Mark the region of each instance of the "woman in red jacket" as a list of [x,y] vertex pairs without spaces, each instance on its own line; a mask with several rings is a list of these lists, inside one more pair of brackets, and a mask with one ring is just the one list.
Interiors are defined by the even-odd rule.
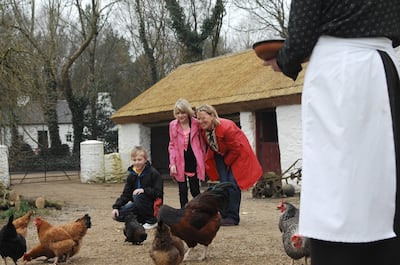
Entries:
[[193,198],[200,193],[200,188],[199,181],[204,181],[205,177],[205,164],[204,164],[206,144],[200,134],[201,129],[200,129],[198,120],[193,117],[195,113],[187,100],[183,99],[179,99],[175,104],[173,111],[175,119],[169,123],[169,133],[170,139],[169,146],[170,174],[173,179],[177,181],[179,190],[179,194],[181,209],[185,206],[188,201],[188,192],[187,181],[188,179],[190,191]]
[[241,198],[241,191],[252,187],[262,175],[262,170],[258,160],[245,134],[233,121],[219,117],[214,107],[209,105],[202,105],[197,110],[197,117],[199,120],[203,136],[209,146],[206,155],[206,172],[210,180],[214,181],[218,180],[222,182],[228,181],[237,185],[237,189],[230,192],[229,204],[228,208],[221,212],[222,216],[222,225],[238,225],[240,220],[239,213]]

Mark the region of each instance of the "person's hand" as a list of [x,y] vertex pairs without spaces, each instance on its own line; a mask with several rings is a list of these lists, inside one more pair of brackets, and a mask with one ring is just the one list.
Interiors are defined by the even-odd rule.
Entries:
[[113,209],[111,215],[112,215],[112,219],[115,220],[118,215],[119,217],[119,213],[118,209]]
[[176,166],[174,165],[173,164],[170,168],[170,174],[171,176],[175,176],[177,173]]
[[276,58],[271,58],[273,59],[265,60],[264,59],[263,65],[266,66],[271,66],[272,69],[276,72],[282,72],[280,68],[277,63]]
[[138,188],[140,189],[136,189],[133,191],[133,195],[136,195],[144,193],[144,189],[142,188]]

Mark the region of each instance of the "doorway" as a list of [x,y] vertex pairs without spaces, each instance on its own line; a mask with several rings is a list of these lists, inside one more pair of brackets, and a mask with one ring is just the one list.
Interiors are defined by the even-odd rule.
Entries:
[[278,135],[276,113],[275,108],[258,111],[256,114],[256,134],[257,156],[259,160],[264,173],[269,172],[274,172],[279,175],[281,174],[280,152],[279,147]]

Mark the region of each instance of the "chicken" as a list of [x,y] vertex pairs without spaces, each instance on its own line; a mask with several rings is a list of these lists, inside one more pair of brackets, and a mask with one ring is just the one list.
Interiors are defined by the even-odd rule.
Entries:
[[65,229],[67,233],[71,235],[72,238],[77,244],[72,250],[69,254],[69,257],[71,257],[78,253],[81,247],[83,238],[86,234],[88,229],[91,228],[91,218],[88,213],[83,216],[84,217],[78,218],[76,221],[60,226]]
[[61,257],[65,256],[65,261],[67,261],[71,253],[77,252],[74,249],[78,247],[78,241],[73,240],[73,236],[68,233],[65,228],[58,226],[54,226],[49,223],[43,219],[37,217],[34,219],[34,223],[37,228],[38,235],[40,243],[43,247],[43,248],[51,250],[54,253],[55,257],[53,264],[56,265]]
[[282,240],[284,249],[286,253],[292,260],[292,265],[293,265],[295,260],[305,257],[305,265],[307,265],[307,259],[310,255],[310,241],[309,239],[298,234],[298,226],[300,210],[290,203],[286,202],[283,199],[277,207],[282,213],[279,219],[279,223],[278,225],[279,229],[282,233]]
[[[61,226],[72,238],[76,244],[71,250],[70,252],[66,254],[61,257],[60,261],[64,261],[67,256],[71,257],[78,253],[81,247],[82,241],[87,232],[87,229],[91,227],[91,217],[86,213],[84,216],[71,223],[66,224]],[[55,253],[50,249],[44,246],[40,243],[39,243],[28,252],[23,255],[23,261],[29,261],[38,257],[45,256],[47,260],[55,257]]]
[[154,238],[150,252],[150,256],[152,259],[155,265],[176,265],[180,264],[183,260],[184,256],[184,246],[183,241],[179,238],[171,234],[170,228],[165,224],[161,221],[160,221],[155,232]]
[[237,188],[231,183],[227,182],[221,182],[211,187],[188,202],[184,208],[180,209],[176,209],[165,204],[160,207],[158,216],[158,220],[170,226],[172,234],[182,239],[186,243],[189,248],[184,255],[184,260],[187,260],[190,252],[197,244],[204,245],[204,251],[200,259],[201,260],[206,259],[208,245],[212,242],[221,225],[221,218],[220,211],[227,206],[229,198],[229,189],[233,189]]
[[24,238],[26,238],[28,226],[32,215],[34,212],[35,211],[31,210],[24,215],[18,218],[13,221],[13,225],[15,226],[17,233],[21,234]]
[[21,235],[17,233],[15,226],[13,224],[13,214],[9,218],[8,223],[1,228],[0,233],[0,253],[6,265],[7,265],[7,260],[6,262],[7,257],[11,257],[15,265],[17,264],[17,260],[23,255],[27,248],[26,246],[26,242],[25,238]]
[[293,204],[286,202],[283,199],[280,204],[277,207],[281,212],[282,213],[279,219],[279,221],[278,226],[280,231],[283,232],[283,230],[293,222],[298,223],[299,217],[299,209],[294,206]]
[[23,255],[23,262],[30,261],[39,257],[45,256],[47,260],[55,257],[55,255],[53,251],[47,248],[44,248],[41,243],[38,243],[37,245],[24,254]]
[[286,253],[292,260],[292,265],[294,264],[294,261],[300,259],[304,257],[305,259],[305,265],[308,265],[307,261],[311,251],[310,239],[302,236],[298,234],[298,223],[294,222],[285,229],[282,234],[282,238],[284,249]]
[[147,239],[147,234],[144,229],[142,225],[138,222],[137,217],[137,216],[132,213],[132,214],[127,215],[125,219],[125,226],[123,230],[123,232],[126,238],[125,239],[126,242],[130,242],[133,244],[140,244],[145,240]]

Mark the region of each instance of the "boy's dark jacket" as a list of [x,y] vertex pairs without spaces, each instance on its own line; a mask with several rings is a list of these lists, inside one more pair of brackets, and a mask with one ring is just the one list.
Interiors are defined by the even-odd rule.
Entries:
[[[149,160],[146,164],[144,169],[140,176],[140,180],[141,186],[139,187],[144,189],[144,193],[150,200],[154,200],[158,198],[163,198],[163,181],[161,176],[159,172],[155,168],[151,166]],[[120,208],[130,201],[132,201],[133,191],[138,188],[138,181],[139,177],[137,173],[133,170],[133,166],[130,166],[128,169],[129,174],[125,183],[123,191],[121,195],[112,206],[113,209],[118,209]]]

